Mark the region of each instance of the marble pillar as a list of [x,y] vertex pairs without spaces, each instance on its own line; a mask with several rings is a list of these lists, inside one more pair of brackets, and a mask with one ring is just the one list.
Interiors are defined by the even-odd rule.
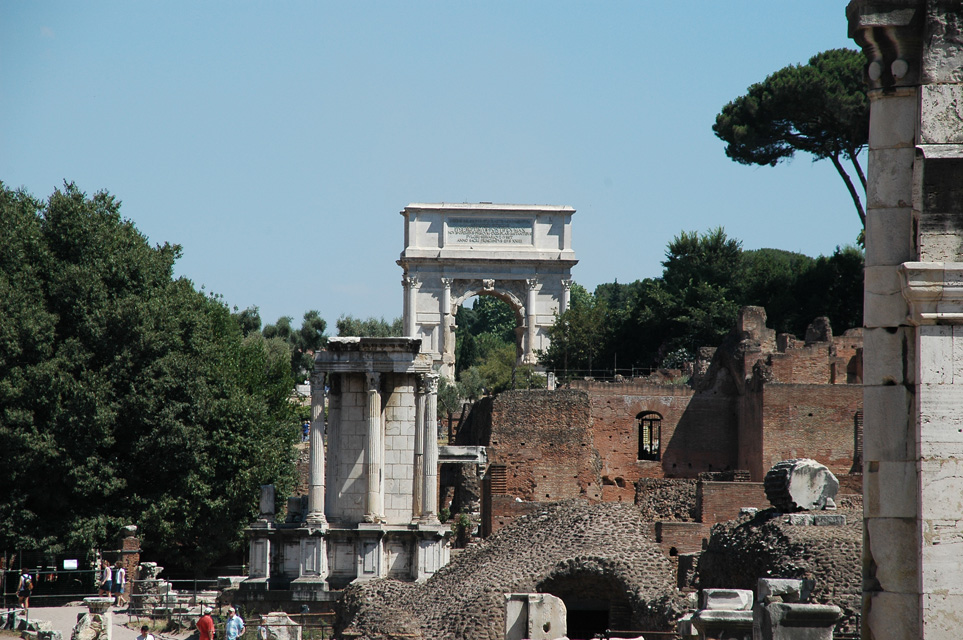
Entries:
[[438,467],[437,393],[439,380],[438,374],[425,374],[425,405],[423,425],[424,441],[423,506],[423,513],[422,520],[428,523],[434,524],[438,523],[438,481],[437,477]]
[[327,522],[324,514],[325,502],[325,455],[323,438],[325,385],[324,375],[314,377],[312,381],[312,417],[309,436],[310,442],[308,511],[307,522],[313,525],[321,525]]
[[368,373],[365,378],[366,382],[367,407],[366,412],[368,429],[365,450],[365,471],[367,491],[365,522],[378,522],[383,520],[381,490],[383,451],[380,381],[381,373]]

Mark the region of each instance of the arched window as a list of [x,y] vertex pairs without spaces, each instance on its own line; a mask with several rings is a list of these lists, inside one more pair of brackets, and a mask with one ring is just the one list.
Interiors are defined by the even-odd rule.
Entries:
[[638,421],[638,460],[660,460],[660,451],[661,429],[662,416],[656,412],[649,411],[639,413],[636,417]]

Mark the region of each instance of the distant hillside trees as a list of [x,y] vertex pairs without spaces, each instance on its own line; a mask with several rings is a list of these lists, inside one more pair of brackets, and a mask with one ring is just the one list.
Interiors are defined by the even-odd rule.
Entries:
[[169,244],[151,246],[131,221],[121,218],[119,201],[103,191],[89,197],[70,183],[43,202],[0,185],[0,402],[0,548],[61,550],[111,546],[121,525],[139,524],[145,551],[151,559],[200,571],[242,543],[242,528],[255,517],[260,484],[277,483],[283,493],[292,484],[293,446],[297,434],[288,397],[294,384],[288,351],[273,352],[248,317],[233,316],[220,299],[197,291],[189,280],[171,275],[181,247]]
[[716,346],[732,328],[739,308],[748,305],[765,306],[771,328],[801,336],[814,317],[828,315],[836,331],[862,325],[862,252],[854,247],[839,248],[830,256],[812,257],[775,249],[743,250],[739,241],[728,237],[721,227],[705,233],[683,232],[668,244],[662,276],[626,284],[610,283],[599,285],[593,295],[574,297],[570,309],[559,316],[550,330],[551,346],[539,355],[541,364],[561,374],[589,375],[591,370],[606,371],[676,365],[682,360],[691,360],[700,346]]

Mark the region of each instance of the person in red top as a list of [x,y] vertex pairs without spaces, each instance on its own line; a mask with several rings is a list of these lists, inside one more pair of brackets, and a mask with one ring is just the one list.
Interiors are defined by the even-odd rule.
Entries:
[[212,608],[208,607],[204,607],[202,611],[203,615],[199,619],[196,625],[199,635],[199,640],[213,640],[214,628],[214,623],[211,616]]

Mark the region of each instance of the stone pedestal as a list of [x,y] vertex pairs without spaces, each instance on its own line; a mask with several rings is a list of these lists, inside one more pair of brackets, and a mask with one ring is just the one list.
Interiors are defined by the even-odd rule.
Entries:
[[553,640],[566,637],[567,631],[567,612],[564,602],[559,598],[550,594],[538,593],[505,593],[506,606],[505,640]]
[[756,607],[753,640],[832,640],[835,626],[842,614],[841,608],[830,605],[791,603],[773,603]]
[[752,640],[753,630],[753,611],[747,611],[720,610],[700,610],[693,615],[691,620],[698,632],[699,640]]

